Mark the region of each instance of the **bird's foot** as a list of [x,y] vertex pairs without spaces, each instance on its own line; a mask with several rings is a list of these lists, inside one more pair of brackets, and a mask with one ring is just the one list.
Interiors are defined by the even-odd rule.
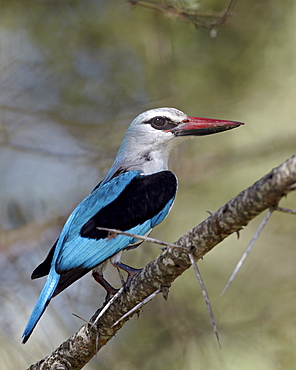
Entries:
[[93,270],[92,275],[96,282],[97,282],[105,289],[107,294],[106,295],[104,305],[118,292],[118,289],[116,289],[108,283],[106,279],[100,274],[96,271],[94,271]]
[[125,291],[127,291],[128,293],[131,283],[131,282],[134,276],[140,273],[143,269],[134,269],[134,273],[128,273],[128,276],[126,281],[124,285]]
[[120,273],[121,280],[123,284],[125,291],[129,291],[130,285],[132,280],[135,275],[139,274],[142,270],[142,269],[133,268],[133,267],[127,265],[120,262],[118,262],[114,264],[114,268],[115,267],[124,271],[127,272],[128,276],[125,282],[124,281]]

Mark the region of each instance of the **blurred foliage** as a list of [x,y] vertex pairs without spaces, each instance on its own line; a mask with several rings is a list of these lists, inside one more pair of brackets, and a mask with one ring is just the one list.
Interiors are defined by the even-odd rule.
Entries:
[[[295,21],[296,5],[294,1],[238,1],[233,15],[213,39],[208,30],[197,30],[189,23],[172,20],[153,10],[131,6],[123,1],[98,0],[20,1],[1,1],[0,24],[0,202],[1,300],[0,365],[6,369],[22,369],[50,352],[82,324],[70,312],[76,313],[87,319],[104,300],[104,292],[87,276],[52,301],[29,342],[24,347],[19,343],[22,331],[44,282],[30,280],[31,271],[42,260],[57,236],[66,217],[80,200],[102,179],[112,161],[129,122],[143,110],[160,106],[174,106],[192,115],[230,119],[246,122],[244,127],[227,133],[193,140],[174,151],[170,167],[178,174],[179,192],[171,215],[154,231],[153,236],[172,242],[207,216],[206,210],[213,211],[295,152],[296,76]],[[233,235],[210,253],[199,265],[210,295],[222,342],[222,351],[218,348],[193,271],[188,271],[174,283],[170,291],[168,303],[159,297],[145,307],[139,320],[133,318],[86,368],[117,369],[228,369],[292,370],[296,367],[295,276],[295,216],[274,214],[260,238],[254,250],[225,296],[219,296],[231,272],[259,223],[259,218],[242,231],[239,240]],[[136,267],[144,265],[159,253],[158,247],[144,244],[140,249],[124,254],[124,261]],[[201,9],[211,12],[226,9],[228,2],[200,0]],[[116,285],[120,284],[116,271],[108,267],[107,278]],[[290,195],[281,205],[296,208],[295,195]]]

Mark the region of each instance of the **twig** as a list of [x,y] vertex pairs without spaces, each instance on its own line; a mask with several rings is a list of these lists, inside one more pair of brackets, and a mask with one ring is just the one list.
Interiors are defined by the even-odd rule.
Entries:
[[282,207],[278,207],[274,209],[276,210],[274,211],[278,211],[291,214],[296,214],[296,210],[286,208]]
[[145,299],[135,306],[116,321],[112,326],[113,327],[117,325],[120,322],[133,313],[137,311],[143,306],[155,297],[157,294],[161,292],[161,290],[160,288],[147,297]]
[[72,313],[72,315],[76,317],[86,323],[90,324],[91,323],[87,320],[78,315],[79,314]]
[[234,279],[236,275],[242,266],[252,249],[254,245],[269,219],[274,210],[274,208],[270,208],[260,224],[258,228],[250,242],[247,247],[245,251],[235,268],[228,281],[221,294],[221,296],[224,294]]
[[98,316],[96,318],[92,324],[92,328],[104,314],[116,299],[124,290],[124,286],[122,286],[116,293],[106,304],[100,312]]
[[137,234],[135,234],[119,230],[120,229],[114,229],[102,227],[97,227],[98,231],[99,230],[107,231],[111,233],[120,234],[138,239],[156,244],[166,246],[164,247],[176,248],[184,250],[186,252],[188,252],[188,249],[183,247],[182,246],[166,242],[153,238]]
[[197,10],[191,6],[185,6],[180,2],[178,3],[170,1],[161,1],[163,2],[152,0],[129,0],[127,1],[133,5],[137,5],[162,12],[165,16],[179,20],[191,22],[197,28],[203,28],[211,30],[211,36],[215,37],[217,33],[217,28],[223,26],[227,21],[229,17],[233,16],[233,10],[236,4],[237,0],[231,0],[227,8],[223,11],[217,13],[215,12],[201,12]]
[[198,281],[200,285],[204,300],[206,304],[208,312],[210,317],[214,332],[220,348],[221,348],[221,345],[218,331],[217,327],[212,308],[210,302],[208,294],[204,283],[199,270],[196,262],[193,256],[190,252],[189,255],[188,253],[189,257],[194,270]]

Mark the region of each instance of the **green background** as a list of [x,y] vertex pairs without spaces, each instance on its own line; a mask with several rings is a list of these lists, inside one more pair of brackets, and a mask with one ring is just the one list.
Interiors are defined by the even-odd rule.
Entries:
[[[164,106],[177,107],[189,115],[243,121],[245,126],[227,133],[194,139],[175,149],[171,156],[170,167],[179,177],[179,189],[175,204],[168,218],[154,230],[151,236],[172,242],[208,216],[206,211],[214,211],[294,153],[296,134],[296,33],[295,29],[296,1],[238,1],[233,16],[213,39],[207,29],[196,30],[191,24],[164,17],[160,12],[138,7],[132,7],[124,1],[90,1],[1,1],[0,24],[0,233],[1,272],[0,367],[4,369],[22,369],[47,355],[83,324],[72,312],[87,320],[104,301],[104,292],[88,275],[52,301],[27,344],[21,345],[21,334],[44,282],[30,280],[31,271],[40,263],[57,237],[66,218],[73,209],[105,175],[112,162],[127,127],[133,118],[146,109]],[[232,271],[262,219],[262,214],[242,231],[238,240],[233,234],[198,263],[208,290],[219,330],[222,348],[218,347],[198,284],[191,268],[171,286],[167,303],[160,296],[145,306],[138,320],[135,316],[85,368],[90,369],[160,369],[291,370],[296,368],[295,276],[295,216],[277,213],[273,215],[231,287],[222,298],[220,294]],[[123,261],[140,268],[158,255],[158,246],[146,244],[135,250],[124,254]],[[227,7],[227,1],[204,1],[198,3],[201,10],[221,10]],[[280,205],[296,209],[296,194],[290,194]],[[116,269],[108,268],[107,277],[115,285],[120,285]]]

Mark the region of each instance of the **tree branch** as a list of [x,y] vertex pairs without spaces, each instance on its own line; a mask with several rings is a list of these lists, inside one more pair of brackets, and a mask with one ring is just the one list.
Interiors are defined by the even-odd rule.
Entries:
[[216,37],[217,29],[225,25],[229,17],[233,16],[233,11],[236,4],[237,0],[230,0],[229,4],[226,9],[218,13],[210,11],[206,12],[201,12],[192,4],[181,1],[177,2],[168,0],[163,1],[151,0],[128,0],[129,3],[134,6],[138,5],[146,8],[156,10],[162,12],[164,16],[183,21],[191,22],[196,28],[203,28],[207,29],[211,31],[211,36]]
[[109,341],[131,316],[124,319],[115,324],[122,316],[146,298],[159,289],[167,289],[175,279],[191,266],[188,253],[184,251],[184,247],[193,255],[196,261],[201,258],[225,238],[245,226],[254,218],[266,209],[277,206],[280,200],[289,192],[295,189],[296,177],[296,154],[234,198],[209,217],[180,238],[175,244],[180,245],[183,249],[169,248],[164,251],[154,260],[147,265],[140,274],[135,276],[128,292],[124,291],[116,298],[110,307],[102,316],[95,325],[92,325],[102,308],[97,311],[87,324],[83,325],[78,331],[62,344],[50,355],[30,367],[30,369],[80,369]]

